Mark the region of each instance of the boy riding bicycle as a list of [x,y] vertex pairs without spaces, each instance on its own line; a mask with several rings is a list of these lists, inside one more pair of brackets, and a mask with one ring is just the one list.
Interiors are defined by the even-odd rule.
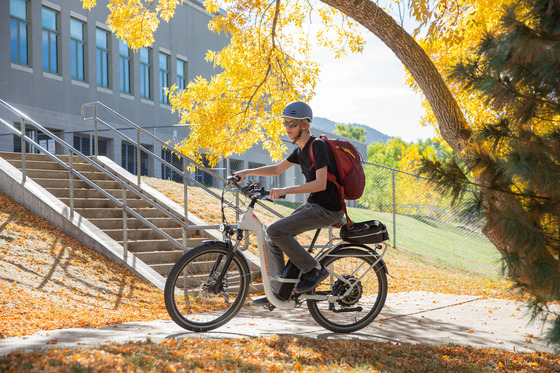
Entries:
[[[294,150],[286,159],[274,165],[242,170],[235,173],[241,183],[246,176],[275,176],[284,172],[295,164],[299,164],[307,182],[300,185],[281,188],[272,188],[269,196],[274,199],[290,194],[305,193],[310,193],[307,202],[299,207],[290,215],[275,222],[268,226],[267,233],[270,240],[267,244],[267,250],[270,259],[269,268],[271,275],[280,275],[285,268],[284,255],[285,253],[293,264],[301,270],[302,276],[295,290],[296,293],[306,293],[316,288],[322,281],[328,277],[328,271],[319,264],[308,251],[299,244],[294,237],[301,233],[335,224],[341,221],[343,213],[338,190],[335,184],[328,180],[327,173],[331,173],[338,178],[338,172],[334,158],[327,143],[311,135],[310,126],[312,119],[312,111],[309,105],[300,101],[294,101],[286,106],[282,115],[287,136],[298,146]],[[274,283],[273,291],[278,292],[279,283]],[[315,167],[310,156],[310,146],[315,160]],[[255,303],[266,303],[267,299],[263,297]]]

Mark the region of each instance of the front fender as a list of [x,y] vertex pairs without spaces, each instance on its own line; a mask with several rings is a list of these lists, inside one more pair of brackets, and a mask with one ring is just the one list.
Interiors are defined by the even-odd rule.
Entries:
[[[204,240],[201,246],[217,246],[224,249],[229,250],[231,244],[228,243],[223,241],[213,240]],[[246,257],[245,256],[241,250],[237,249],[236,248],[235,253],[240,256],[246,261],[247,261]]]

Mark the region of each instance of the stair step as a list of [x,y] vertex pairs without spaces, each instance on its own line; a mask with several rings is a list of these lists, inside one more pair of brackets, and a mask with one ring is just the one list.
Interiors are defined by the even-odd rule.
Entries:
[[[154,230],[150,228],[129,228],[127,231],[127,238],[130,240],[151,240],[161,238],[160,234]],[[176,228],[163,228],[162,231],[172,237],[178,240],[182,239],[183,233],[183,229],[180,227]],[[122,241],[123,237],[122,220],[120,229],[105,229],[104,232],[108,235],[115,240]],[[188,236],[188,230],[187,233]]]
[[[86,208],[90,207],[101,208],[112,208],[119,207],[116,203],[111,200],[107,198],[74,198],[74,208]],[[145,201],[138,198],[134,198],[132,199],[127,199],[126,204],[128,207],[135,208],[149,207],[149,203]],[[65,203],[68,207],[70,204],[70,198],[59,198],[61,202]],[[119,200],[121,198],[116,198]]]
[[[53,162],[50,157],[44,154],[32,153],[26,153],[25,156],[26,161],[44,161]],[[8,161],[15,160],[20,160],[21,162],[22,156],[22,152],[1,152],[1,157]],[[73,156],[73,164],[84,163],[88,163],[79,156]],[[62,155],[58,154],[55,156],[64,162],[68,164],[69,156],[67,155]]]
[[[94,189],[74,188],[74,198],[104,198],[102,194],[98,191]],[[49,192],[58,198],[69,198],[69,190],[68,185],[64,188],[49,188]],[[118,189],[106,189],[105,192],[118,199],[122,199],[123,192],[122,188]],[[126,195],[128,199],[138,198],[137,194],[131,191],[127,191]]]
[[[69,171],[65,170],[39,169],[32,169],[26,168],[26,175],[31,178],[36,179],[63,179],[68,180],[69,175]],[[109,176],[100,171],[93,171],[90,167],[85,171],[79,172],[82,176],[90,180],[103,181],[114,180]]]
[[185,252],[186,251],[180,250],[168,250],[164,251],[155,251],[135,252],[134,255],[140,260],[149,265],[155,264],[174,263],[178,261]]
[[[122,213],[120,218],[93,218],[87,219],[94,225],[103,230],[108,229],[122,229],[123,225]],[[174,219],[162,217],[155,218],[146,219],[159,228],[176,228],[180,227]],[[127,226],[129,229],[146,227],[146,225],[138,219],[129,217],[127,222]],[[189,236],[199,234],[199,230],[195,228],[189,228],[188,231]]]
[[[26,170],[56,170],[68,172],[66,168],[56,162],[49,159],[41,160],[26,160]],[[85,163],[75,163],[72,165],[73,169],[79,172],[97,170],[91,164],[83,162]],[[22,169],[22,162],[21,157],[17,159],[7,159],[8,162],[18,169]]]
[[[34,178],[33,180],[43,187],[48,190],[51,188],[69,188],[69,182],[68,178],[64,179],[42,178]],[[115,181],[107,180],[101,180],[97,181],[89,180],[102,189],[122,189],[121,184]],[[74,179],[73,184],[75,189],[83,188],[88,189],[93,189],[89,184],[82,180]]]
[[[152,240],[129,240],[127,244],[128,246],[128,250],[134,252],[152,251],[165,250],[175,250],[178,248],[166,239],[154,239]],[[203,241],[207,240],[207,238],[187,238],[187,247],[195,247],[201,245]],[[175,240],[181,244],[182,244],[182,239]],[[123,245],[123,241],[117,241],[122,245]]]
[[[122,218],[123,213],[121,208],[94,208],[90,207],[88,208],[76,208],[76,211],[81,215],[86,218]],[[149,218],[166,217],[162,212],[155,208],[133,208],[132,210],[145,218]]]
[[172,263],[156,264],[150,264],[150,267],[156,271],[159,274],[163,276],[167,276],[171,270],[175,263],[176,262],[170,262]]

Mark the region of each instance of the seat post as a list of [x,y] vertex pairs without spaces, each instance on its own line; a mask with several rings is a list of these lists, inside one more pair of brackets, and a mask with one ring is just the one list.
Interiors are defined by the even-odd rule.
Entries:
[[313,253],[313,249],[316,242],[318,238],[319,234],[321,230],[321,228],[317,229],[310,245],[308,249],[308,252]]

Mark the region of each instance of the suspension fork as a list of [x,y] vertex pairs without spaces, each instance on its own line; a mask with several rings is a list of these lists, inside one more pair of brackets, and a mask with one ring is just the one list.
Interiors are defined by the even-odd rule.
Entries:
[[[218,272],[218,276],[215,280],[213,284],[210,288],[210,290],[217,294],[220,290],[220,287],[224,279],[228,269],[235,255],[236,249],[239,244],[241,240],[238,236],[234,246],[229,238],[225,243],[227,244],[227,255],[219,255],[213,265],[210,273],[210,277],[214,277],[214,273]],[[222,260],[223,262],[225,257],[225,263],[221,266]],[[220,267],[223,269],[219,272]]]

